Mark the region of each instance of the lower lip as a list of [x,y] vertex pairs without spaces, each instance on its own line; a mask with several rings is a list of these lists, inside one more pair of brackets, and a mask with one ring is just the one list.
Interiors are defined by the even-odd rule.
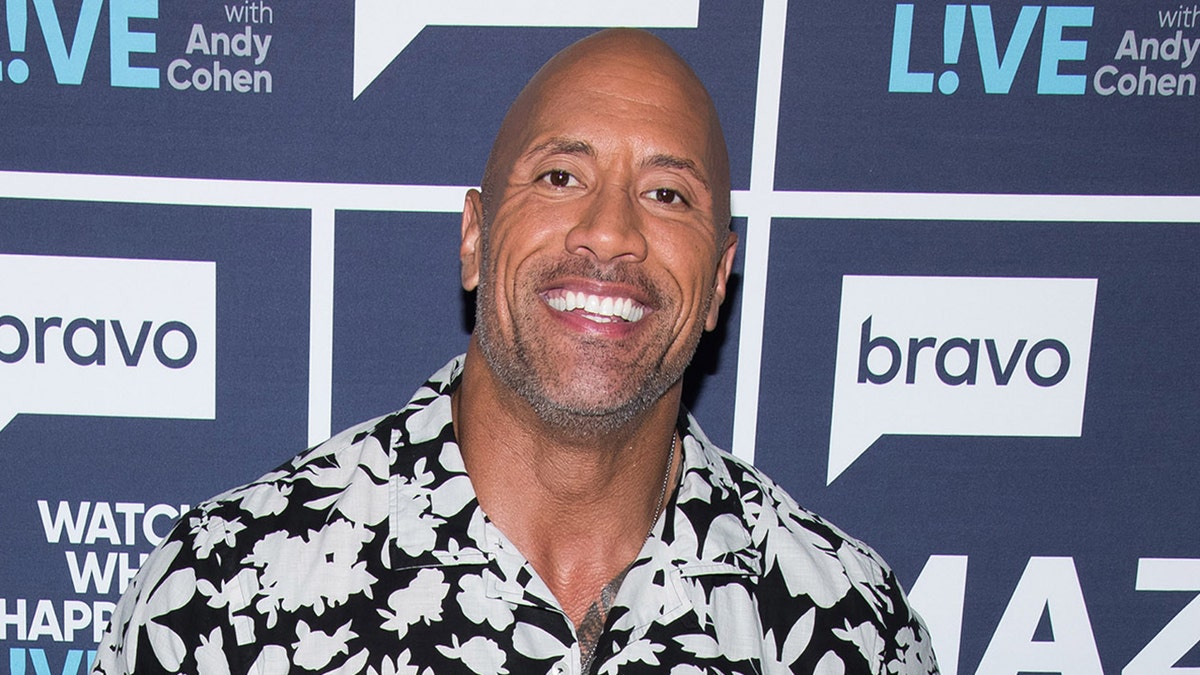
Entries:
[[630,322],[619,319],[605,323],[595,322],[576,312],[567,312],[556,310],[548,305],[544,305],[545,309],[556,319],[573,330],[587,334],[604,336],[614,338],[621,338],[633,334],[638,328],[641,322]]

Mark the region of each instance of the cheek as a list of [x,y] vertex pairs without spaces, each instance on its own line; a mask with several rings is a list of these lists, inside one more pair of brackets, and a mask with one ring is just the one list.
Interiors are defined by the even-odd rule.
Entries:
[[495,239],[495,249],[491,251],[489,266],[489,292],[493,298],[499,314],[505,316],[520,312],[515,307],[532,294],[529,270],[533,267],[539,255],[538,249],[531,246],[531,242],[521,237],[519,233],[510,230]]
[[493,260],[500,264],[512,267],[537,254],[562,248],[561,242],[569,226],[571,216],[565,208],[535,202],[507,208],[498,216],[492,227],[490,247]]
[[664,242],[662,257],[664,264],[677,285],[681,296],[685,304],[702,303],[712,291],[715,267],[712,262],[714,253],[711,241],[694,237],[686,237],[676,241]]

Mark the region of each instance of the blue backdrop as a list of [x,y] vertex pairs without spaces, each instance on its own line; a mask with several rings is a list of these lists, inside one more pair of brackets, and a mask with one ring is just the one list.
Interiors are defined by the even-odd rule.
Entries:
[[0,515],[0,675],[84,673],[100,627],[140,559],[187,506],[260,475],[331,432],[401,406],[424,378],[467,345],[472,306],[457,284],[458,213],[466,187],[477,183],[505,107],[542,61],[601,25],[650,27],[691,62],[714,96],[731,148],[735,226],[742,242],[721,329],[705,337],[688,381],[687,402],[715,441],[762,467],[803,503],[873,545],[890,561],[930,626],[944,673],[1186,673],[1200,667],[1200,494],[1197,291],[1200,287],[1200,5],[1105,1],[1066,5],[668,0],[562,3],[556,16],[542,16],[533,0],[421,3],[236,0],[8,0],[0,27],[0,448],[6,468]]

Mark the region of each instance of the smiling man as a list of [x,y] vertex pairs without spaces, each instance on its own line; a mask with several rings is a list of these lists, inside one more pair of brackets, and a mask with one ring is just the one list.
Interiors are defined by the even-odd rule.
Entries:
[[886,566],[869,548],[799,507],[762,474],[712,446],[681,406],[681,378],[703,330],[715,328],[738,241],[729,228],[729,172],[724,140],[711,100],[691,69],[661,41],[644,31],[601,32],[564,50],[541,69],[511,106],[492,149],[481,190],[468,193],[464,207],[460,255],[463,286],[477,292],[477,322],[468,351],[432,377],[401,411],[348,430],[247,486],[229,492],[187,514],[146,564],[113,615],[94,672],[595,673],[935,673],[928,637]]

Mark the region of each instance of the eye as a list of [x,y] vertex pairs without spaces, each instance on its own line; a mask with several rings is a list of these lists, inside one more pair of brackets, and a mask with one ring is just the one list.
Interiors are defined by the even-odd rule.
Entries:
[[667,205],[688,205],[687,201],[678,191],[668,188],[656,188],[648,193],[651,198],[660,203]]
[[564,188],[578,185],[577,179],[570,173],[564,170],[554,169],[544,173],[539,176],[539,180],[544,181],[554,188]]

